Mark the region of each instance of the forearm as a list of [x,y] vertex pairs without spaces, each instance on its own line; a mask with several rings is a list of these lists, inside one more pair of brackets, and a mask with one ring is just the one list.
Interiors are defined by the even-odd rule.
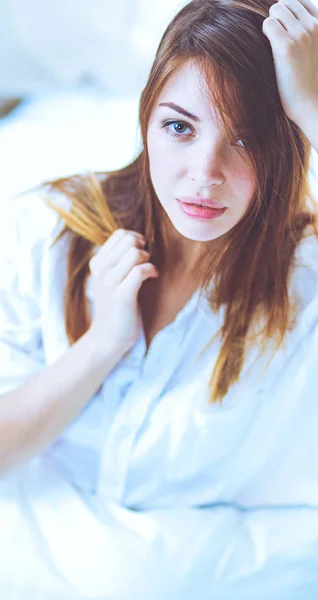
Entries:
[[101,354],[98,350],[93,337],[89,331],[52,365],[31,379],[21,387],[0,397],[0,475],[40,452],[57,438],[66,426],[76,417],[89,401],[107,376],[116,365],[120,357],[115,354],[111,349]]

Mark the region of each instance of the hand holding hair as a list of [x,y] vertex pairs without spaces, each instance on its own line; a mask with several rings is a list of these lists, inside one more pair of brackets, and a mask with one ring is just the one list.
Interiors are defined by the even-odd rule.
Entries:
[[100,349],[105,345],[105,339],[111,339],[114,350],[122,355],[130,350],[137,338],[139,330],[137,297],[142,283],[150,277],[158,277],[158,272],[155,266],[149,262],[149,253],[143,250],[145,243],[144,237],[139,233],[118,228],[109,238],[90,261],[89,266],[91,271],[93,286],[95,294],[95,312],[90,329]]

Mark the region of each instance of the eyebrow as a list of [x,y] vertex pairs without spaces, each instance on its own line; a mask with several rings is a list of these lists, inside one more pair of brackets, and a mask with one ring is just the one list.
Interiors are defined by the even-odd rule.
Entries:
[[185,109],[174,103],[170,102],[166,103],[160,103],[159,106],[163,106],[168,107],[172,109],[186,117],[189,118],[194,121],[199,122],[200,120],[199,118],[191,113]]

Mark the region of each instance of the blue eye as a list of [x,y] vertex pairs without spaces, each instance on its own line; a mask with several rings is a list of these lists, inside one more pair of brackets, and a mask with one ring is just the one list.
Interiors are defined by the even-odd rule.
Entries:
[[[194,135],[193,127],[189,124],[181,120],[173,120],[165,122],[161,127],[166,130],[168,134],[175,138],[179,138],[180,140],[184,139],[188,139],[189,137]],[[242,149],[242,150],[246,150],[248,145],[248,140],[244,137],[238,139],[232,144],[238,147]],[[238,142],[242,142],[239,145]]]
[[[238,142],[242,142],[242,145],[239,146],[243,149],[246,149],[248,145],[248,141],[247,138],[241,137],[243,138],[239,138],[235,141]],[[236,145],[238,144],[233,144]]]
[[[193,132],[192,128],[186,123],[182,121],[176,120],[174,121],[166,122],[163,126],[172,136],[178,138],[182,137],[186,137],[192,134]],[[189,130],[189,132],[186,131]]]

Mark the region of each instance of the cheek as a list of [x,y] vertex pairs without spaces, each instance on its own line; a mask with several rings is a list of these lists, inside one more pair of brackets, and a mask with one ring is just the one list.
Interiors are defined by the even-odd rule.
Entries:
[[148,152],[151,176],[155,190],[158,185],[161,189],[170,181],[177,178],[179,173],[181,172],[180,157],[178,152],[173,148],[173,144],[169,144],[164,140],[157,140],[154,142],[150,136],[148,139]]
[[236,196],[241,199],[241,208],[246,209],[250,204],[255,192],[256,184],[254,176],[245,166],[238,168],[232,175],[232,179],[234,186]]

